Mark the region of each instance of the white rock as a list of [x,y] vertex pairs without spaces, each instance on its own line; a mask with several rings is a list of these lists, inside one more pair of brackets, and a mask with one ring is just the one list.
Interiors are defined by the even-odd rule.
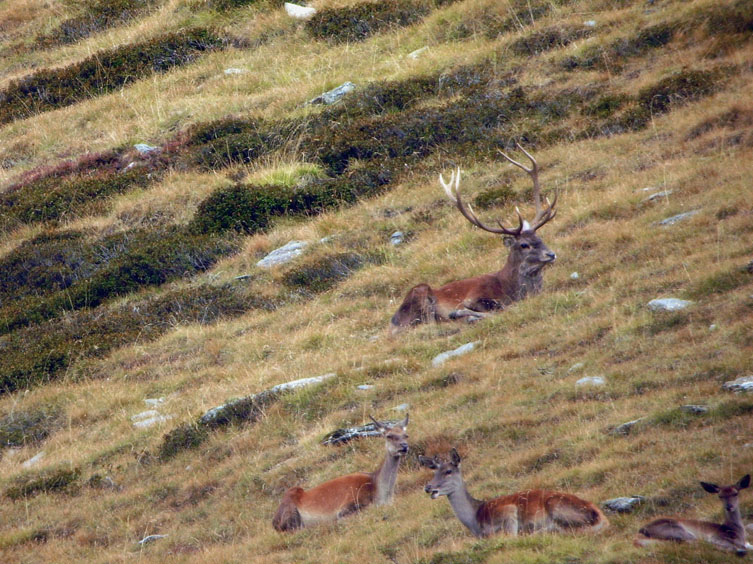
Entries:
[[689,218],[699,213],[701,210],[691,210],[691,211],[679,214],[665,219],[659,222],[659,225],[666,226],[673,225],[678,222]]
[[737,392],[753,392],[753,376],[746,376],[744,377],[740,377],[735,380],[724,383],[722,387],[725,390]]
[[348,93],[356,89],[356,87],[354,83],[348,81],[339,86],[312,99],[307,104],[313,105],[318,104],[331,105],[339,100]]
[[239,68],[232,68],[232,67],[224,70],[224,74],[229,75],[234,75],[243,74],[248,72],[243,69]]
[[653,194],[644,199],[643,202],[649,202],[662,198],[666,198],[674,192],[671,190],[664,190],[666,191],[661,191]]
[[683,405],[680,409],[687,412],[698,415],[704,414],[709,412],[709,407],[702,405]]
[[285,2],[284,6],[286,13],[290,16],[297,19],[308,19],[312,17],[316,13],[316,9],[312,7],[308,7],[302,6],[296,4]]
[[442,364],[452,357],[460,356],[468,353],[472,351],[480,341],[475,341],[463,345],[453,350],[441,353],[435,357],[432,361],[432,366],[438,366]]
[[162,397],[158,398],[150,398],[144,399],[144,403],[148,406],[153,407],[155,407],[161,404],[165,401],[165,397]]
[[404,233],[401,231],[395,231],[390,237],[390,241],[393,246],[395,246],[399,245],[404,242]]
[[422,54],[427,51],[429,47],[428,46],[424,46],[408,54],[407,57],[411,59],[416,59]]
[[604,378],[600,376],[590,376],[588,377],[583,377],[576,381],[575,386],[602,386],[606,383]]
[[39,463],[45,456],[45,452],[43,450],[30,459],[22,463],[21,466],[24,468],[29,468]]
[[674,298],[664,298],[658,299],[651,300],[648,304],[648,308],[654,311],[670,311],[670,312],[683,310],[693,304],[693,302]]
[[625,423],[619,425],[612,430],[611,433],[617,435],[628,435],[631,431],[632,427],[641,421],[645,419],[645,417],[642,417],[635,420],[629,421]]
[[598,23],[594,20],[588,20],[583,22],[586,27],[595,27],[597,24]]
[[575,280],[579,279],[580,277],[579,273],[577,272],[572,272],[570,275],[570,279]]
[[708,329],[711,332],[715,331],[718,329],[718,325],[716,324],[711,324]]
[[398,411],[406,411],[410,408],[410,404],[408,403],[403,403],[391,409]]
[[374,386],[372,385],[367,384],[357,385],[357,389],[362,390],[369,390],[374,388]]
[[586,364],[582,362],[578,362],[570,367],[567,372],[570,373],[576,372],[584,368]]
[[149,535],[145,537],[136,544],[144,545],[159,539],[165,538],[169,535],[165,535],[156,534],[152,535]]
[[170,415],[162,416],[164,415],[159,415],[146,419],[135,421],[133,424],[134,427],[139,428],[147,428],[155,425],[161,423],[171,420],[173,417]]
[[630,511],[646,499],[642,496],[630,496],[628,497],[621,497],[615,498],[602,502],[602,505],[609,510],[618,513],[626,513]]
[[147,144],[143,143],[139,143],[134,145],[134,147],[140,154],[145,155],[156,152],[160,151],[160,148],[155,146],[151,146]]
[[263,268],[269,268],[277,265],[284,264],[292,260],[296,257],[303,253],[303,251],[308,244],[307,242],[294,240],[281,247],[276,249],[257,262],[256,265]]
[[304,378],[273,386],[270,390],[272,392],[280,392],[308,386],[328,380],[336,376],[336,373],[328,373],[320,376]]

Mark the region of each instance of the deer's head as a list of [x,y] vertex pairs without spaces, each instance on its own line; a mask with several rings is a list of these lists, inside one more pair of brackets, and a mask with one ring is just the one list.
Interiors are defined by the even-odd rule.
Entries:
[[533,275],[555,260],[556,256],[535,232],[556,216],[557,193],[553,202],[546,201],[546,206],[542,205],[538,175],[538,166],[535,158],[518,144],[518,148],[531,160],[532,166],[529,168],[514,160],[504,153],[499,151],[507,160],[524,171],[532,178],[533,186],[533,198],[537,213],[531,223],[523,219],[520,211],[516,208],[519,223],[517,228],[506,227],[498,220],[499,227],[487,226],[479,220],[470,205],[463,202],[459,194],[460,168],[453,172],[448,183],[440,173],[440,182],[448,197],[457,207],[463,216],[472,224],[486,231],[504,236],[505,245],[510,248],[510,260],[515,264],[521,265],[523,273],[527,275]]
[[736,510],[739,502],[738,497],[740,490],[747,488],[750,484],[750,475],[748,474],[741,478],[737,484],[721,487],[713,483],[701,482],[700,483],[703,489],[709,493],[718,494],[724,505],[725,511],[732,512]]
[[371,416],[370,417],[375,425],[376,429],[380,431],[386,442],[386,446],[388,454],[395,457],[402,457],[409,451],[407,428],[409,417],[407,413],[405,419],[401,422],[394,426],[387,426],[379,422]]
[[435,471],[433,479],[425,485],[425,492],[430,494],[431,498],[435,499],[440,496],[444,495],[448,496],[457,491],[461,491],[464,487],[460,466],[461,458],[454,447],[451,451],[449,461],[443,461],[439,457],[435,456],[431,458],[423,456],[419,456],[419,461],[422,465]]

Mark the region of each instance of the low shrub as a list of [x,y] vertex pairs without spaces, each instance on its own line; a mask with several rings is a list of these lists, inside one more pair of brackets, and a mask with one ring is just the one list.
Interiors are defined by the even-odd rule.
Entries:
[[342,253],[331,256],[319,257],[312,260],[304,261],[287,271],[283,277],[283,283],[289,287],[311,293],[318,293],[326,291],[350,276],[352,272],[364,266],[368,258],[356,253]]
[[70,492],[75,488],[76,484],[80,477],[80,469],[70,469],[66,467],[40,473],[19,478],[13,486],[9,487],[6,491],[6,496],[13,500],[17,500],[37,495],[41,493],[62,492]]
[[130,81],[192,62],[202,53],[222,46],[225,40],[206,29],[197,28],[178,33],[171,33],[148,41],[98,53],[82,61],[61,69],[45,69],[23,78],[11,82],[0,94],[3,103],[0,107],[0,124],[70,105],[115,90]]
[[62,415],[60,409],[55,406],[44,406],[28,410],[14,411],[0,418],[0,449],[6,447],[22,447],[26,445],[41,442],[62,425]]
[[681,105],[711,94],[719,88],[723,72],[720,70],[706,71],[686,69],[669,76],[652,85],[646,87],[639,91],[636,100],[640,107],[650,111],[654,114],[664,113],[670,110],[672,105]]
[[565,27],[551,27],[533,32],[514,41],[511,45],[512,52],[520,56],[535,56],[550,50],[566,46],[574,41],[588,37],[594,32],[591,28],[579,26],[567,26]]

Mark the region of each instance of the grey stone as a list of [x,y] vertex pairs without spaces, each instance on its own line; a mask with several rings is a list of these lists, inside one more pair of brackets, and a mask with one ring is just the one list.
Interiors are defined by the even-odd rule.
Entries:
[[[322,441],[322,445],[333,445],[342,444],[356,438],[374,437],[381,436],[381,433],[372,422],[364,425],[347,428],[338,429],[328,434]],[[402,421],[383,421],[382,424],[389,427],[396,425]]]
[[575,280],[579,279],[580,277],[579,273],[577,272],[572,272],[570,275],[570,279]]
[[681,410],[694,414],[700,415],[705,414],[709,412],[709,407],[702,405],[681,405]]
[[568,373],[571,373],[576,372],[584,368],[586,363],[580,362],[573,364],[568,370]]
[[133,426],[137,428],[147,428],[155,425],[161,423],[167,422],[173,418],[171,415],[159,415],[159,414],[152,417],[138,420],[133,422]]
[[701,210],[690,210],[692,211],[682,213],[665,219],[660,221],[659,225],[665,226],[669,226],[689,218],[699,213]]
[[165,399],[164,397],[159,397],[161,398],[150,398],[144,399],[144,403],[148,406],[153,407],[155,407],[163,403],[164,403]]
[[247,72],[243,69],[237,68],[228,68],[224,70],[224,74],[229,75],[234,75],[243,74]]
[[475,341],[463,345],[453,350],[444,352],[434,357],[432,361],[432,366],[437,366],[441,365],[451,358],[469,353],[481,342],[479,341]]
[[268,268],[289,262],[301,254],[308,244],[307,242],[294,240],[281,247],[276,249],[257,262],[256,265],[263,268]]
[[429,47],[425,46],[420,48],[413,51],[407,55],[407,57],[415,60],[416,59],[422,54],[427,51]]
[[669,311],[671,312],[683,310],[694,303],[691,301],[683,300],[675,298],[662,298],[651,300],[648,304],[648,308],[654,311]]
[[337,87],[314,98],[307,103],[313,105],[319,104],[330,105],[338,101],[344,96],[355,89],[356,85],[348,81]]
[[643,202],[651,202],[661,198],[666,198],[674,192],[671,190],[665,190],[653,194],[644,199]]
[[725,382],[722,387],[725,390],[737,392],[753,392],[753,376],[745,376],[732,381]]
[[626,513],[630,512],[639,505],[645,501],[645,497],[641,496],[631,496],[627,497],[619,497],[603,501],[601,505],[610,511],[618,513]]
[[154,534],[153,535],[149,535],[145,537],[136,544],[142,545],[145,545],[154,541],[164,538],[165,538],[169,535]]
[[155,152],[159,152],[161,150],[159,147],[153,146],[143,143],[139,143],[134,145],[134,147],[139,153],[143,155],[147,155]]
[[303,19],[303,20],[311,18],[316,13],[316,9],[312,7],[302,6],[296,4],[285,2],[284,4],[284,8],[287,14],[291,17],[298,19]]
[[587,377],[583,377],[576,381],[575,386],[586,386],[588,385],[593,386],[602,386],[606,384],[605,379],[600,376],[591,376]]
[[635,420],[629,421],[618,426],[614,428],[611,432],[611,434],[616,435],[628,435],[631,431],[634,426],[645,419],[645,417],[642,417]]
[[367,384],[357,385],[357,389],[362,390],[369,390],[374,388],[374,386],[372,385]]
[[410,408],[410,404],[408,403],[403,403],[391,409],[398,411],[406,411]]
[[390,237],[390,241],[393,246],[395,246],[399,245],[404,242],[404,233],[401,231],[395,231]]
[[22,463],[21,466],[24,468],[29,468],[39,463],[45,456],[45,452],[41,451],[30,459]]
[[586,27],[595,27],[597,24],[598,23],[594,20],[587,20],[583,22]]

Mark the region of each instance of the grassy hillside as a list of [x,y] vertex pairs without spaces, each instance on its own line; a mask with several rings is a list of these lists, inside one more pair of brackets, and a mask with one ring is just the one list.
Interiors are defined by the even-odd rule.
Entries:
[[[0,558],[4,562],[188,562],[655,563],[728,562],[730,556],[703,545],[637,549],[630,542],[640,525],[669,513],[722,521],[721,503],[698,486],[699,480],[728,484],[753,470],[753,396],[723,390],[722,383],[753,374],[753,100],[753,7],[744,0],[388,0],[314,0],[319,13],[306,23],[288,18],[278,0],[3,0],[0,4]],[[479,323],[422,326],[390,339],[385,328],[407,290],[417,282],[441,283],[498,269],[507,253],[499,238],[472,227],[445,198],[436,175],[460,165],[463,192],[485,222],[532,213],[530,180],[497,155],[519,141],[536,154],[545,193],[559,192],[558,215],[540,234],[559,259],[545,274],[544,292]],[[464,472],[471,494],[486,498],[527,488],[561,489],[596,502],[632,494],[647,498],[632,514],[609,514],[612,526],[598,536],[471,537],[444,499],[432,500],[422,491],[431,474],[418,466],[417,454],[444,454],[455,445],[464,457]],[[401,468],[395,502],[326,526],[284,535],[272,530],[271,518],[285,489],[377,467],[385,449],[379,439],[323,447],[321,440],[336,428],[402,417],[401,404],[409,404],[412,451]],[[232,414],[210,424],[198,423],[208,409],[288,381],[335,372],[336,376],[315,387],[240,403]],[[310,243],[295,261],[268,270],[256,261],[293,239]],[[348,80],[357,88],[333,106],[306,103]],[[691,300],[693,305],[679,312],[652,312],[646,303],[661,296]],[[477,349],[435,368],[435,355],[476,340]],[[136,427],[132,418],[151,408],[169,417],[151,428]],[[753,497],[741,492],[743,520],[753,520]],[[604,386],[576,386],[585,376],[601,376]],[[638,419],[628,434],[613,433],[615,426]],[[406,242],[393,247],[389,236],[400,229]],[[685,212],[693,213],[667,226],[659,222]],[[146,535],[167,535],[141,546]],[[703,414],[682,408],[703,404]]]

